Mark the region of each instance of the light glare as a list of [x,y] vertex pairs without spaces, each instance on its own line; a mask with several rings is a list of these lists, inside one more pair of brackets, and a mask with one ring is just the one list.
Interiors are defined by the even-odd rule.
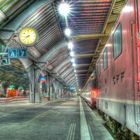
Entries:
[[71,34],[71,30],[68,28],[66,28],[64,32],[67,37],[69,37]]
[[74,63],[71,65],[74,67],[77,65]]
[[73,59],[72,57],[71,62],[74,63],[75,61],[74,57]]
[[72,50],[70,53],[71,58],[72,57],[74,56],[74,52]]
[[68,47],[71,51],[73,48],[73,43],[71,42],[68,43]]
[[128,6],[126,5],[123,9],[124,14],[125,13],[129,13],[133,11],[133,7],[132,6]]
[[69,15],[70,13],[70,5],[68,3],[64,2],[60,3],[60,5],[58,6],[58,10],[59,14],[65,17]]

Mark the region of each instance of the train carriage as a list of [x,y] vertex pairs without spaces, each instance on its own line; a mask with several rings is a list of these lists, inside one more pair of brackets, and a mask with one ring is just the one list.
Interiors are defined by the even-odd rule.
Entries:
[[97,76],[99,95],[97,98],[97,107],[106,114],[111,117],[118,122],[125,126],[133,132],[140,136],[140,0],[128,0],[120,15],[120,16],[101,54],[97,62],[96,66]]

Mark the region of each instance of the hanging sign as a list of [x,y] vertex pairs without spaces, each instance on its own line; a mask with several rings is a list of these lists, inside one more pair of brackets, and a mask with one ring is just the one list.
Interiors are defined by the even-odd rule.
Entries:
[[27,49],[23,48],[8,48],[8,58],[27,58]]

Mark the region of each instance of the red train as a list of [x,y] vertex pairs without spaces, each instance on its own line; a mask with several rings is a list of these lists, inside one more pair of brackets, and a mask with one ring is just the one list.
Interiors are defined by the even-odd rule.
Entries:
[[125,126],[133,132],[140,136],[140,0],[128,0],[125,6],[122,11],[118,20],[115,25],[113,30],[97,62],[96,66],[97,76],[99,95],[96,100],[97,102],[96,106],[102,111],[109,116],[124,126]]
[[92,80],[92,78],[88,83],[86,87],[87,90],[83,93],[82,92],[82,97],[92,108],[96,108],[96,99],[98,95],[97,84],[97,83],[96,79]]
[[126,4],[122,10],[121,13],[105,46],[101,53],[99,58],[96,64],[96,75],[98,86],[98,95],[96,99],[96,107],[107,115],[114,119],[117,122],[123,126],[124,126],[139,136],[140,136],[140,0],[128,0]]

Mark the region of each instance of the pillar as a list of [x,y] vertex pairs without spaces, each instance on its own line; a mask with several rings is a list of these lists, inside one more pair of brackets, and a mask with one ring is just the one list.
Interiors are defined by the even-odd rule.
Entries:
[[41,95],[40,84],[38,80],[40,73],[39,69],[36,67],[32,65],[28,70],[28,72],[30,83],[30,94],[29,99],[31,103],[40,103],[41,101]]

